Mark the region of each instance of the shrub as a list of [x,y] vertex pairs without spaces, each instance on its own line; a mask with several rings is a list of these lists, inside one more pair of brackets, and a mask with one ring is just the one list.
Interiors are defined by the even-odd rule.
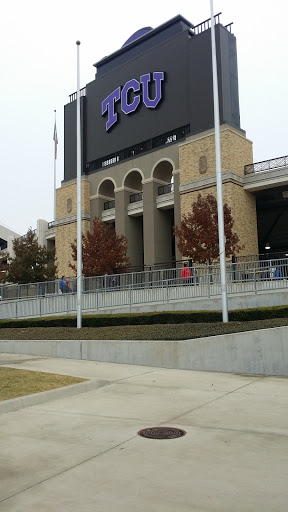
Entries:
[[[89,315],[83,316],[82,323],[83,327],[103,327],[114,326],[137,325],[168,324],[199,323],[222,323],[222,313],[219,311],[176,311],[174,312],[144,313],[138,313],[111,315]],[[51,327],[76,327],[77,323],[75,316],[60,316],[58,317],[34,318],[14,320],[0,320],[0,328]],[[278,307],[246,309],[247,310],[234,310],[229,313],[229,321],[243,322],[276,318],[288,318],[288,306],[278,306]]]

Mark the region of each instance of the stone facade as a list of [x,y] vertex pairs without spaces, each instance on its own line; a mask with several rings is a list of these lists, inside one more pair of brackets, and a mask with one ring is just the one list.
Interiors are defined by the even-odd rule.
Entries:
[[[244,166],[253,160],[252,149],[252,143],[244,137],[243,132],[227,126],[223,126],[220,133],[223,186],[223,201],[227,203],[231,210],[234,221],[234,230],[238,235],[242,248],[238,255],[258,255],[258,248],[256,203],[254,195],[244,190],[243,186]],[[199,193],[205,197],[210,193],[217,196],[216,179],[215,140],[212,131],[204,134],[192,137],[179,147],[180,189],[181,217],[190,211],[192,203],[196,201]]]
[[[75,272],[69,267],[69,263],[73,263],[72,256],[71,244],[77,237],[77,185],[75,180],[73,183],[63,184],[61,188],[56,190],[56,215],[55,242],[57,263],[58,277],[62,275],[69,276],[75,275]],[[82,233],[85,233],[90,230],[90,183],[87,179],[82,179]]]
[[[150,265],[172,261],[172,223],[179,225],[184,214],[191,210],[191,204],[196,201],[199,193],[205,196],[209,193],[216,195],[216,171],[214,130],[209,130],[200,134],[188,137],[184,143],[171,145],[91,174],[82,178],[82,232],[90,230],[95,216],[105,221],[114,223],[117,234],[128,236],[128,251],[132,265],[141,268],[143,264]],[[256,205],[255,196],[244,188],[244,166],[253,161],[252,144],[245,136],[244,132],[224,124],[220,129],[222,167],[223,199],[231,209],[234,222],[234,229],[239,237],[242,248],[240,255],[258,255],[258,248]],[[77,238],[77,189],[76,180],[72,180],[57,190],[57,208],[55,244],[59,277],[64,274],[72,277],[73,272],[69,265],[72,261],[71,252],[71,243]],[[158,196],[158,186],[171,183],[172,175],[174,180],[174,192],[171,196],[171,204],[163,205],[168,196]],[[142,201],[130,204],[130,194],[143,192]],[[104,202],[115,200],[115,207],[104,211]],[[176,259],[182,259],[177,247],[175,254]]]
[[[179,145],[180,185],[200,179],[209,176],[214,176],[216,171],[215,146],[214,130],[212,130],[188,138],[185,143]],[[220,131],[222,172],[229,171],[233,171],[242,176],[244,175],[244,166],[253,161],[253,155],[252,142],[246,138],[242,132],[224,124]],[[205,167],[202,162],[206,162],[206,172]]]

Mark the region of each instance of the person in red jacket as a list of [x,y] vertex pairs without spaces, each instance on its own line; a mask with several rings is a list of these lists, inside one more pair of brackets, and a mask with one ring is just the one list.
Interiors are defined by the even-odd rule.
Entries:
[[184,262],[184,265],[182,269],[181,270],[180,282],[183,284],[188,285],[191,281],[191,272],[189,268],[188,267],[188,263],[186,262]]

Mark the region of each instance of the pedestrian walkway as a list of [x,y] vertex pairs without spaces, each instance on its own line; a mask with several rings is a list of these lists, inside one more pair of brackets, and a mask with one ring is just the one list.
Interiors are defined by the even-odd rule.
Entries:
[[[71,375],[102,381],[102,387],[82,392],[70,397],[47,398],[47,402],[0,415],[0,512],[6,512],[117,512],[217,512],[286,512],[288,499],[287,475],[288,469],[288,387],[286,378],[189,371],[78,360],[60,359],[1,353],[0,365],[18,368]],[[136,434],[141,429],[160,425],[185,429],[186,435],[178,439],[168,440],[145,439]]]

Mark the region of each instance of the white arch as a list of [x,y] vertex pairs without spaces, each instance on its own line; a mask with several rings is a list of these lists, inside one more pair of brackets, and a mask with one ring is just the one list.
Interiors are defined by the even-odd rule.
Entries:
[[156,168],[159,164],[160,163],[166,161],[164,162],[169,162],[172,166],[172,174],[174,170],[175,172],[175,165],[174,161],[169,158],[161,158],[156,162],[152,168],[151,174],[150,178],[152,179],[154,175],[154,172]]
[[125,175],[122,182],[122,189],[125,185],[124,186],[125,182],[125,181],[128,176],[131,172],[135,171],[139,172],[142,178],[143,181],[144,179],[144,174],[142,170],[138,168],[133,168],[129,170],[128,170]]
[[116,183],[114,179],[115,178],[110,177],[106,177],[102,179],[98,185],[97,190],[97,195],[99,195],[99,191],[101,186],[103,182],[107,181],[111,181],[113,183],[114,187],[114,192],[116,188],[117,188]]

